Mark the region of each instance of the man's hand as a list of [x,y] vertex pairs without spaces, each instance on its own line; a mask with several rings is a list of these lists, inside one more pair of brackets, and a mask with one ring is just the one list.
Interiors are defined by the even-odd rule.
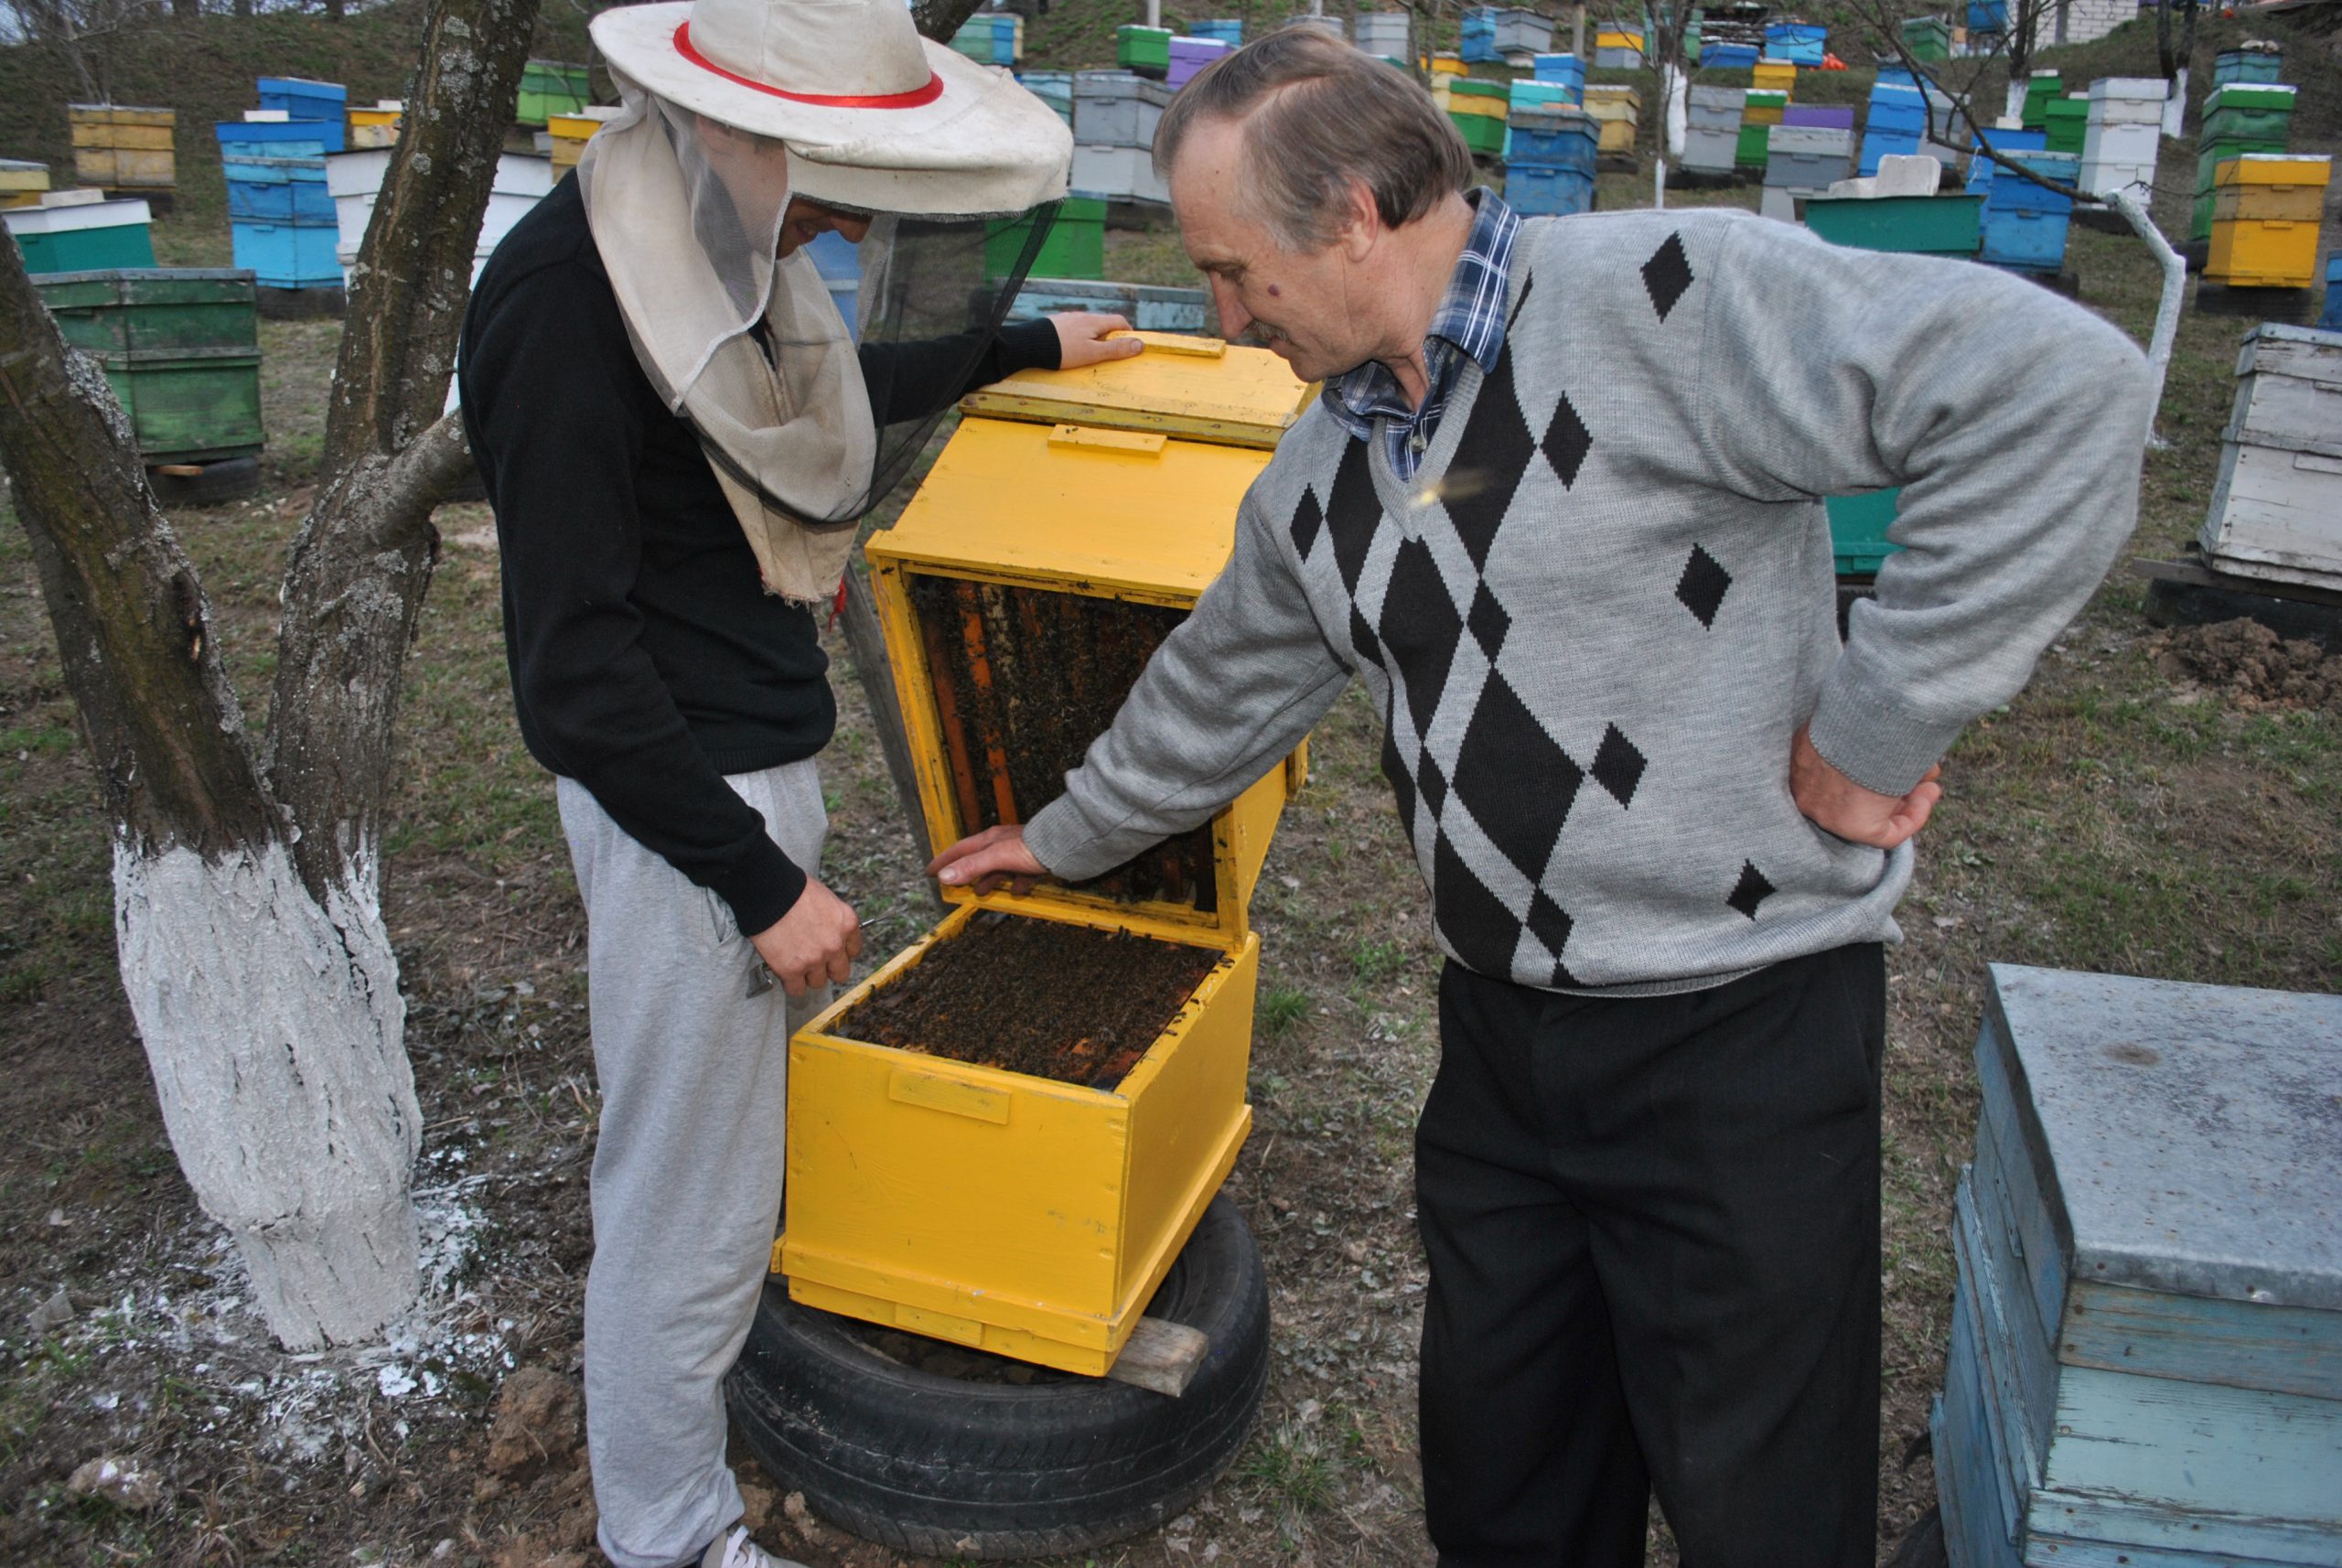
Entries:
[[1789,780],[1793,800],[1803,815],[1830,832],[1854,843],[1889,850],[1911,838],[1924,826],[1941,794],[1940,767],[1933,768],[1908,794],[1899,797],[1874,792],[1854,782],[1823,758],[1811,743],[1805,725],[1793,737]]
[[852,961],[861,953],[863,944],[858,918],[854,910],[819,880],[809,876],[800,897],[780,920],[750,939],[761,959],[780,981],[789,997],[797,998],[823,984],[846,983],[850,978]]
[[1108,338],[1107,333],[1131,331],[1131,323],[1120,314],[1075,312],[1056,315],[1049,317],[1058,331],[1061,369],[1071,370],[1096,363],[1133,357],[1144,350],[1144,341],[1133,337]]
[[1047,874],[1047,869],[1024,844],[1022,825],[996,826],[962,840],[940,852],[925,869],[946,886],[969,886],[980,895],[991,892],[1005,882],[1013,883],[1013,891],[1020,897],[1029,892],[1036,879]]

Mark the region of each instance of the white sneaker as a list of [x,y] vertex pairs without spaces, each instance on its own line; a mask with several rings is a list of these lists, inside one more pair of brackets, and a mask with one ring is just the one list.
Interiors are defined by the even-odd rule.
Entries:
[[746,1527],[737,1527],[711,1542],[702,1559],[701,1568],[804,1568],[804,1564],[773,1556],[756,1543]]

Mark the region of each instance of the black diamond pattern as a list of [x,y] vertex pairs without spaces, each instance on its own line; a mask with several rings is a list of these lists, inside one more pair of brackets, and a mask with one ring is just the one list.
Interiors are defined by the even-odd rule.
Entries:
[[1594,760],[1591,774],[1624,808],[1629,806],[1647,765],[1645,757],[1614,724],[1607,726]]
[[1573,806],[1584,774],[1521,702],[1499,672],[1491,672],[1476,705],[1456,763],[1455,791],[1488,839],[1505,852],[1531,882],[1539,881]]
[[1467,424],[1442,482],[1440,499],[1476,567],[1484,570],[1489,550],[1535,445],[1518,402],[1508,349],[1480,389]]
[[1443,832],[1436,837],[1433,879],[1435,924],[1466,968],[1494,978],[1509,978],[1521,922],[1494,896],[1465,863]]
[[1694,544],[1675,588],[1675,596],[1705,628],[1712,628],[1722,601],[1733,580],[1722,565],[1701,546]]
[[1447,780],[1434,757],[1426,751],[1422,757],[1418,785],[1422,800],[1436,822],[1442,811],[1448,791]]
[[1403,685],[1417,736],[1425,735],[1443,693],[1463,626],[1427,544],[1411,538],[1399,546],[1379,619],[1381,638],[1390,656],[1386,665],[1394,680]]
[[1363,659],[1379,666],[1382,660],[1382,650],[1380,642],[1369,624],[1354,605],[1351,610],[1350,631],[1353,646]]
[[1508,317],[1506,325],[1508,333],[1525,307],[1534,283],[1533,274],[1524,279],[1520,293],[1516,297],[1510,313]]
[[1321,529],[1323,514],[1313,487],[1305,486],[1304,493],[1295,509],[1291,523],[1291,532],[1298,556],[1305,562]]
[[1574,929],[1573,919],[1541,888],[1533,895],[1526,923],[1529,932],[1559,960]]
[[1477,589],[1466,621],[1491,665],[1496,661],[1510,624],[1510,617],[1483,582]]
[[1590,434],[1565,394],[1559,401],[1542,444],[1542,449],[1566,489],[1572,487],[1590,449]]
[[1680,234],[1671,234],[1640,270],[1648,293],[1662,323],[1694,280]]
[[1382,771],[1392,787],[1400,815],[1411,843],[1413,837],[1416,802],[1416,793],[1413,782],[1401,757],[1389,726],[1389,715],[1386,712],[1385,735],[1380,761]]
[[1334,545],[1336,561],[1346,588],[1355,599],[1360,573],[1382,517],[1382,508],[1373,490],[1366,442],[1346,440],[1326,510],[1326,520]]
[[1728,906],[1752,920],[1756,919],[1760,904],[1775,892],[1775,888],[1752,863],[1745,861],[1743,870],[1735,889],[1726,900]]

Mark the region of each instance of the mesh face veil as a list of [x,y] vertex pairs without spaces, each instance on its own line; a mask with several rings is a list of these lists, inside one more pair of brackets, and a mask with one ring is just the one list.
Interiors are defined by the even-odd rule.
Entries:
[[[1036,210],[1029,231],[1015,227],[1027,213],[915,216],[854,209],[793,195],[798,159],[786,144],[696,113],[618,75],[626,112],[594,136],[577,167],[590,227],[642,368],[669,407],[691,422],[753,547],[769,591],[812,602],[834,592],[859,521],[901,480],[974,372],[1046,233],[1055,204]],[[861,274],[853,322],[843,317],[810,247],[826,231],[854,242]]]

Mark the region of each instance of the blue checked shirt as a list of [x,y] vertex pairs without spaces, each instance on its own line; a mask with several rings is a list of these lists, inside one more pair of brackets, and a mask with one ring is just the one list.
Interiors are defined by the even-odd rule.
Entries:
[[1466,197],[1475,206],[1475,221],[1424,338],[1427,391],[1420,409],[1410,407],[1391,371],[1373,360],[1327,382],[1320,396],[1330,413],[1356,438],[1371,441],[1379,433],[1391,467],[1401,479],[1413,479],[1430,444],[1465,357],[1477,363],[1484,374],[1492,372],[1502,349],[1510,256],[1521,220],[1501,199],[1486,188],[1477,188]]

